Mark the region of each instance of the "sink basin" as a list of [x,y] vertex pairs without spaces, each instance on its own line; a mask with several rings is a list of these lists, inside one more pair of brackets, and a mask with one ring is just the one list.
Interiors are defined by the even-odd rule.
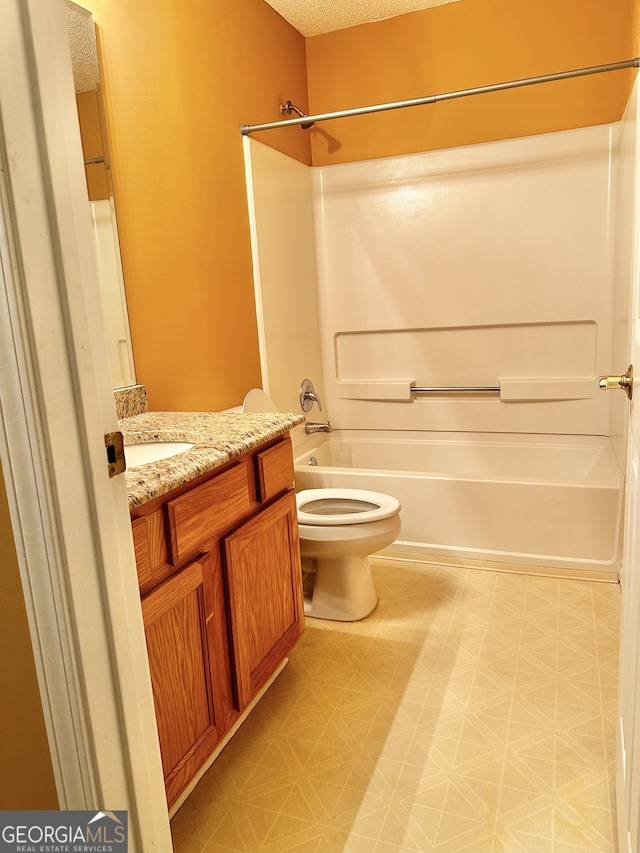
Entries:
[[128,467],[135,467],[149,463],[159,461],[177,455],[194,447],[195,445],[191,443],[180,441],[154,441],[144,443],[125,445],[124,449],[125,453],[125,459]]

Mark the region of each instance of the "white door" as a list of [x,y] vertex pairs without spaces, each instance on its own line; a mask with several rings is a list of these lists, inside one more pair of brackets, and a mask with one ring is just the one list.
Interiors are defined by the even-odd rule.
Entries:
[[0,449],[61,810],[128,810],[130,851],[171,851],[171,841],[123,477],[109,479],[103,435],[118,427],[101,325],[96,265],[84,177],[63,0],[0,0]]
[[[631,420],[628,447],[626,492],[625,497],[625,537],[622,570],[621,652],[620,659],[618,723],[616,750],[616,784],[618,839],[620,853],[639,853],[640,762],[640,652],[640,537],[638,531],[638,515],[640,511],[640,398],[640,385],[636,380],[633,399],[630,404]],[[637,298],[635,302],[633,347],[635,365],[640,365],[640,320]]]
[[[636,853],[640,852],[639,820],[640,790],[640,518],[640,382],[636,379],[629,407],[630,415],[628,443],[625,503],[624,546],[622,572],[622,604],[619,712],[616,751],[616,782],[618,841],[620,853]],[[636,141],[635,162],[635,198],[632,275],[630,361],[640,379],[640,145]],[[634,95],[636,107],[638,87],[636,83]]]

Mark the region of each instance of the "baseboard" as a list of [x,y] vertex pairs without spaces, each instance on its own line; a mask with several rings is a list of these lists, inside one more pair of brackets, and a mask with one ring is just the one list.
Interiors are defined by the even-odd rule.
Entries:
[[577,567],[573,568],[533,565],[483,560],[478,560],[442,555],[429,554],[398,550],[385,550],[373,555],[369,558],[373,565],[378,561],[390,561],[409,562],[417,564],[465,568],[564,579],[582,580],[601,583],[620,583],[620,573],[615,570],[595,570]]

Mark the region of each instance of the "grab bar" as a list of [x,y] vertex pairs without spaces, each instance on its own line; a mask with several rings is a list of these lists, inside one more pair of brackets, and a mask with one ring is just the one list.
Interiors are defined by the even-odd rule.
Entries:
[[497,395],[501,403],[526,403],[548,401],[564,401],[592,399],[597,389],[597,383],[593,377],[581,378],[559,378],[498,377],[498,384],[490,386],[417,386],[415,377],[382,380],[372,379],[341,381],[337,382],[337,396],[341,399],[359,401],[392,402],[408,402],[415,401],[418,394],[446,395],[451,394],[483,395],[487,393]]
[[426,387],[410,386],[411,393],[431,393],[484,392],[489,392],[500,393],[502,387],[498,386],[470,386],[436,387]]

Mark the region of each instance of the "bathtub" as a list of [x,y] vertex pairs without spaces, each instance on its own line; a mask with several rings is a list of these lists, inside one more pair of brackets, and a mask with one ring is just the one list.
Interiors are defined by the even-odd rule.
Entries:
[[390,550],[467,560],[508,563],[518,567],[565,569],[570,576],[601,573],[603,579],[615,578],[620,564],[619,552],[623,485],[609,441],[601,437],[495,434],[394,432],[351,430],[336,430],[330,435],[314,436],[297,446],[295,453],[296,490],[325,487],[359,488],[389,493],[401,501],[401,534]]

